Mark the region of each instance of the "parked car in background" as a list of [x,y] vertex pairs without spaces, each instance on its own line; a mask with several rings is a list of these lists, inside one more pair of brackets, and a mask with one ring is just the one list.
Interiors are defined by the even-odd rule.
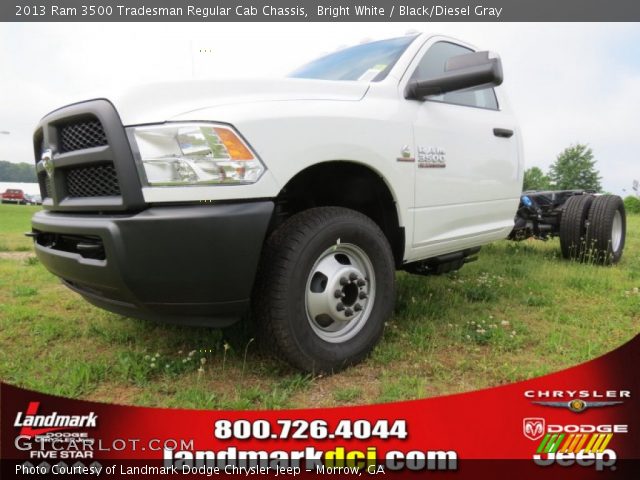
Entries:
[[25,204],[34,205],[41,205],[42,203],[42,199],[41,195],[37,194],[25,194]]
[[1,203],[9,203],[26,204],[27,200],[25,194],[23,190],[17,189],[7,189],[2,195]]

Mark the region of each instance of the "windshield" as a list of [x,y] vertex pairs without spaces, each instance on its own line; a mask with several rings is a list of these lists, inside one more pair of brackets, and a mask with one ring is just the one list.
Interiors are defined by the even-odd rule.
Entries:
[[368,43],[344,49],[317,59],[299,68],[290,74],[289,77],[298,78],[352,81],[380,81],[384,79],[401,55],[417,35],[412,35]]

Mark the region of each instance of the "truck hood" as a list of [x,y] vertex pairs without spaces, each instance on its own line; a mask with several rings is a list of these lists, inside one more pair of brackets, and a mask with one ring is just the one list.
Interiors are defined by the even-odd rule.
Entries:
[[151,84],[134,87],[108,97],[119,113],[124,125],[130,125],[168,121],[177,116],[184,116],[193,113],[193,120],[198,120],[198,110],[224,105],[243,103],[270,102],[301,100],[357,101],[363,98],[369,87],[367,82],[313,80],[306,79],[283,78],[279,79],[206,80],[187,81]]

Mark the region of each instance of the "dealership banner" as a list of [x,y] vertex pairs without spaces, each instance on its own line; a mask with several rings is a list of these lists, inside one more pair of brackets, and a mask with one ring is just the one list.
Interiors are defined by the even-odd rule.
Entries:
[[640,368],[640,335],[614,351],[587,363],[539,378],[475,392],[414,401],[343,408],[270,411],[215,411],[147,408],[107,404],[60,398],[1,384],[2,478],[42,475],[75,475],[103,477],[172,476],[255,476],[312,477],[324,475],[355,476],[405,476],[417,478],[501,478],[556,478],[561,479],[640,478]]

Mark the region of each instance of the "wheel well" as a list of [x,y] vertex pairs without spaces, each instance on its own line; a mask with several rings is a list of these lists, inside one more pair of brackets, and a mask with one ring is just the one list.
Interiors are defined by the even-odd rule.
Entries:
[[366,166],[346,161],[332,161],[315,165],[300,172],[289,181],[276,198],[276,207],[271,229],[275,228],[287,218],[306,209],[322,206],[339,206],[359,211],[373,220],[385,234],[390,244],[397,267],[403,263],[404,249],[404,228],[400,227],[395,201],[389,189],[379,174]]

